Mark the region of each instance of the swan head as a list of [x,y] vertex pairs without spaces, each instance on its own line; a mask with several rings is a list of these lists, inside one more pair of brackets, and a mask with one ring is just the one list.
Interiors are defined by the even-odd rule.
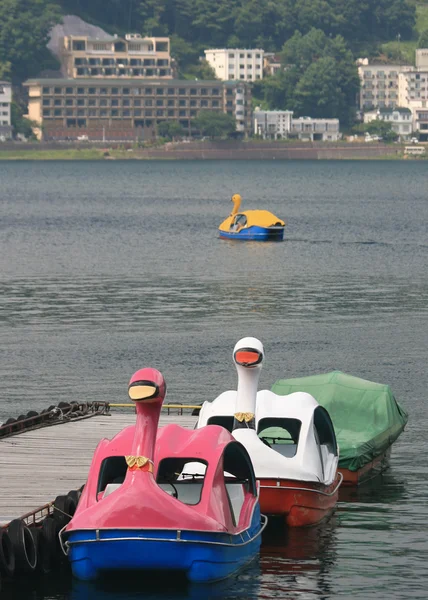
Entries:
[[232,203],[233,201],[234,207],[232,211],[232,215],[236,214],[238,212],[242,199],[240,195],[238,194],[233,194],[231,199]]
[[128,394],[130,399],[135,402],[143,404],[154,403],[162,404],[166,394],[166,383],[162,374],[154,368],[143,368],[134,373],[131,378],[128,387]]
[[233,355],[234,364],[245,369],[256,369],[260,370],[264,359],[264,350],[261,341],[253,337],[246,337],[238,341],[234,348]]

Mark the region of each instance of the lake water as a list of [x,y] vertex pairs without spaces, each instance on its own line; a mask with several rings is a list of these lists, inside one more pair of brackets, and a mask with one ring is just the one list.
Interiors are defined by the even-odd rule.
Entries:
[[[280,377],[297,377],[336,369],[389,385],[409,414],[408,428],[394,446],[391,468],[383,477],[352,494],[342,495],[335,517],[316,529],[266,537],[260,559],[229,581],[205,590],[181,589],[172,581],[159,590],[152,584],[126,590],[95,589],[65,580],[27,594],[32,598],[84,599],[185,598],[360,598],[428,598],[428,524],[426,439],[427,435],[428,293],[428,210],[426,162],[350,161],[250,161],[162,162],[107,161],[103,162],[0,162],[0,420],[71,399],[126,401],[129,376],[138,368],[151,365],[162,371],[167,381],[169,402],[199,403],[237,385],[231,353],[238,338],[252,334],[263,341],[267,358],[259,384],[267,389]],[[284,243],[242,243],[219,240],[216,227],[230,213],[232,193],[241,193],[244,208],[266,208],[288,221]]]

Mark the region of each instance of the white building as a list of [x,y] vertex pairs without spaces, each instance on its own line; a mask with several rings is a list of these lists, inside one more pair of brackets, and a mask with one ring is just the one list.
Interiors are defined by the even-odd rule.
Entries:
[[364,122],[368,123],[374,120],[380,120],[390,122],[392,129],[399,137],[400,141],[404,141],[409,140],[413,132],[412,111],[408,108],[395,107],[397,108],[382,108],[372,111],[366,112],[364,115]]
[[262,136],[264,140],[268,139],[275,140],[288,137],[291,130],[291,120],[293,116],[293,110],[260,110],[256,108],[253,115],[254,123],[254,134]]
[[0,139],[9,139],[12,137],[11,116],[12,88],[10,83],[5,81],[0,81]]
[[399,100],[399,74],[415,69],[410,65],[392,65],[378,64],[370,65],[366,59],[360,59],[358,69],[361,82],[360,95],[360,109],[365,109],[385,107],[394,107],[402,104]]
[[222,80],[233,80],[254,81],[263,78],[264,56],[264,50],[260,49],[209,49],[204,51],[206,59],[216,73],[216,77]]
[[313,118],[304,116],[297,119],[292,119],[291,126],[291,133],[297,136],[301,141],[338,141],[341,136],[339,129],[340,129],[340,124],[338,119],[329,119]]
[[293,111],[263,111],[256,109],[253,116],[254,124],[254,133],[263,137],[263,139],[286,139],[291,135],[296,136],[303,141],[337,141],[340,137],[338,119],[313,119],[309,117],[301,117],[297,119],[292,119]]
[[424,48],[420,48],[422,49],[416,49],[415,54],[415,59],[416,69],[419,70],[428,70],[428,49]]

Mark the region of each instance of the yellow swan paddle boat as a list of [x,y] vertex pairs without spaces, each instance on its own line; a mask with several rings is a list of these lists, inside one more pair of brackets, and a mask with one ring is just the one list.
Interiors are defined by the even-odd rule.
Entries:
[[277,217],[272,213],[266,210],[250,210],[241,212],[239,211],[242,199],[239,194],[234,194],[231,199],[234,205],[232,212],[219,226],[220,238],[259,241],[283,241],[285,222]]

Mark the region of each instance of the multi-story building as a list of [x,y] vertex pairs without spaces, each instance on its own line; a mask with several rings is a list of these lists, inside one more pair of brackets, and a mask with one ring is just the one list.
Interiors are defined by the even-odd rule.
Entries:
[[127,34],[124,38],[113,36],[100,38],[77,35],[67,35],[62,38],[59,53],[62,73],[65,77],[78,78],[96,77],[101,78],[127,78],[131,77],[142,78],[164,79],[172,78],[172,73],[170,51],[170,40],[166,37],[143,37],[139,34]]
[[208,49],[204,51],[207,61],[215,71],[217,77],[222,80],[251,81],[259,80],[263,78],[264,57],[264,50],[260,49]]
[[10,83],[5,81],[0,81],[0,139],[9,139],[12,137],[11,116],[12,88]]
[[307,117],[293,118],[293,111],[282,111],[278,110],[270,111],[261,111],[256,109],[254,113],[254,133],[261,136],[265,139],[284,139],[297,136],[301,141],[336,141],[340,138],[339,125],[339,119],[319,119]]
[[277,139],[286,138],[290,135],[293,111],[282,111],[278,110],[264,111],[257,109],[253,113],[254,125],[254,133],[263,137],[263,139]]
[[423,71],[415,71],[415,70],[404,72],[399,74],[399,105],[404,107],[415,108],[426,108],[426,103],[428,99],[428,68]]
[[409,65],[359,64],[358,69],[361,82],[360,95],[360,109],[365,109],[385,107],[394,107],[399,105],[399,74],[407,71],[411,71],[413,67]]
[[397,107],[395,108],[382,108],[364,113],[364,122],[368,123],[374,120],[382,120],[391,123],[391,128],[399,137],[400,141],[404,141],[410,138],[413,132],[412,115],[412,111],[408,108]]
[[416,69],[419,70],[428,70],[428,49],[426,48],[420,48],[415,50],[415,59]]
[[337,141],[341,138],[340,129],[340,124],[338,119],[328,119],[305,117],[299,117],[301,118],[292,119],[291,126],[291,134],[297,135],[298,138],[303,141]]
[[219,111],[235,116],[238,133],[245,135],[251,133],[252,127],[251,92],[250,87],[246,82],[236,82],[176,80],[104,79],[95,78],[87,79],[31,79],[24,83],[29,93],[29,104],[28,117],[39,124],[45,139],[75,139],[83,134],[91,140],[126,139],[146,138],[156,133],[156,126],[163,121],[177,121],[191,134],[192,122],[201,110]]

